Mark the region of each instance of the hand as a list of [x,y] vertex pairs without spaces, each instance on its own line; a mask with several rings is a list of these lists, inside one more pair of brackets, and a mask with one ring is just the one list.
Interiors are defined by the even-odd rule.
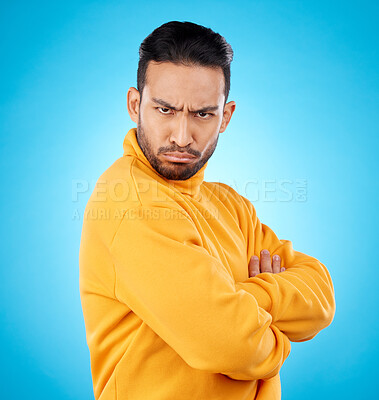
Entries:
[[250,260],[248,268],[249,268],[249,277],[253,277],[260,273],[267,272],[273,273],[277,273],[285,271],[285,267],[280,267],[281,261],[279,254],[273,256],[272,266],[271,261],[270,253],[267,249],[261,250],[261,259],[260,264],[258,256],[252,256]]

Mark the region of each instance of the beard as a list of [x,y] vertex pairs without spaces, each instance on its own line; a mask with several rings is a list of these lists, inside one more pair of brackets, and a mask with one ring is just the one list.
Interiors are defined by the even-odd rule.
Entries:
[[[140,116],[139,114],[137,129],[137,141],[141,149],[155,171],[165,178],[171,180],[187,180],[197,173],[206,163],[215,151],[219,137],[219,133],[215,140],[202,157],[200,157],[196,163],[189,164],[172,162],[162,163],[155,154],[153,150],[150,142],[144,130],[140,120]],[[158,154],[175,151],[183,151],[184,148],[173,145],[171,148],[163,147],[158,150]],[[185,149],[185,151],[199,157],[200,153],[191,149]]]

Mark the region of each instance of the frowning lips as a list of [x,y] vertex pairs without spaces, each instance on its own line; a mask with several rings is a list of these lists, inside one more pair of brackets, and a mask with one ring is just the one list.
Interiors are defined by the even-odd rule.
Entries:
[[197,157],[191,154],[184,152],[168,152],[162,154],[167,160],[175,162],[180,162],[187,163],[191,162],[195,159],[197,158]]

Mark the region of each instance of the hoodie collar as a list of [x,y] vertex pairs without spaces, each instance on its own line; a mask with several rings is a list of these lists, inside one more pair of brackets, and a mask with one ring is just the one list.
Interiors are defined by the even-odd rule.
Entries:
[[204,164],[202,168],[193,176],[186,180],[171,180],[166,178],[161,175],[153,168],[143,152],[140,147],[137,140],[137,128],[131,128],[127,133],[124,139],[123,146],[124,152],[124,156],[131,156],[135,157],[149,168],[155,175],[157,180],[159,176],[159,178],[164,180],[168,185],[172,185],[182,193],[192,196],[196,199],[200,199],[200,188],[202,183],[204,179],[204,173],[208,163]]

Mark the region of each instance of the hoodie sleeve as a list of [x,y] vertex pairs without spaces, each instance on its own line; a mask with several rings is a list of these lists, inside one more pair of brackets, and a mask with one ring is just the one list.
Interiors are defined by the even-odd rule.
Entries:
[[203,246],[201,238],[191,220],[182,212],[168,208],[139,206],[126,212],[109,248],[115,270],[115,295],[119,301],[126,304],[193,368],[226,375],[233,379],[242,380],[268,379],[276,375],[290,352],[290,341],[276,326],[272,326],[272,316],[259,306],[254,296],[246,291],[236,287],[234,280],[219,260],[209,254]]
[[255,208],[247,199],[242,197],[249,209],[248,237],[248,261],[253,254],[259,257],[262,249],[269,249],[271,257],[277,253],[281,258],[281,265],[287,269],[283,272],[277,273],[261,273],[242,282],[237,283],[237,288],[241,288],[252,294],[256,299],[259,305],[272,315],[272,324],[278,328],[293,342],[299,342],[312,339],[321,330],[331,324],[335,313],[335,298],[333,284],[326,266],[315,258],[293,249],[292,242],[288,240],[279,240],[274,231],[258,219]]

